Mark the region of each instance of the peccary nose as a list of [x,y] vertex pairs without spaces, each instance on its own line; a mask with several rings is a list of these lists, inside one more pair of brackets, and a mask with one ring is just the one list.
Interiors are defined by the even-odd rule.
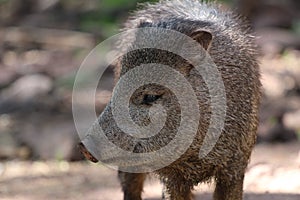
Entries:
[[82,142],[81,141],[78,145],[78,147],[81,152],[85,157],[87,159],[95,163],[99,161],[86,149],[86,148]]

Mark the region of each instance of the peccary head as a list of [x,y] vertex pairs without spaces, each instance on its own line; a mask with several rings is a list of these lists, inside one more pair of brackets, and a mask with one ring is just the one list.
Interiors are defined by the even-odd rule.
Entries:
[[[142,153],[150,153],[160,150],[174,140],[179,131],[183,132],[187,135],[181,135],[181,139],[175,140],[177,141],[173,148],[165,148],[163,151],[166,156],[159,154],[166,164],[175,161],[171,158],[178,150],[178,154],[183,154],[193,141],[199,131],[198,125],[201,121],[198,116],[202,115],[202,130],[209,122],[209,102],[210,100],[207,87],[201,76],[194,67],[193,62],[193,58],[200,62],[204,60],[213,38],[211,33],[204,29],[196,29],[184,34],[174,31],[173,38],[165,28],[138,30],[133,35],[127,35],[127,38],[132,38],[127,49],[127,53],[120,57],[119,63],[117,67],[116,74],[118,81],[113,92],[113,97],[99,118],[95,126],[101,126],[90,130],[90,133],[83,142],[82,148],[88,158],[92,160],[99,159],[104,162],[115,163],[126,162],[127,160],[120,161],[121,157],[121,152],[112,154],[111,149],[105,149],[107,145],[115,146],[118,150],[133,153],[137,156]],[[152,43],[163,43],[180,51],[180,55],[173,51],[167,51],[165,47],[149,48],[145,48],[145,41]],[[99,134],[94,135],[100,127],[104,133],[100,139]],[[150,158],[146,158],[143,162],[152,165]],[[182,39],[182,35],[192,41],[192,44]],[[105,144],[102,140],[104,135],[110,144]],[[192,46],[197,46],[197,51],[192,51]],[[183,104],[186,104],[186,110],[182,110]],[[83,147],[87,147],[88,151]]]
[[[116,75],[117,81],[112,98],[107,106],[82,143],[89,150],[83,149],[89,159],[95,157],[105,163],[120,167],[133,166],[144,166],[138,170],[124,169],[137,172],[153,171],[181,159],[198,160],[200,154],[205,155],[210,152],[205,163],[220,165],[229,161],[237,147],[241,148],[245,161],[249,156],[255,142],[258,121],[257,117],[260,94],[259,67],[257,61],[257,49],[253,41],[254,37],[249,32],[248,26],[242,27],[238,18],[231,18],[226,14],[219,13],[217,18],[215,8],[188,14],[182,11],[182,5],[175,6],[167,0],[164,8],[149,5],[146,10],[137,12],[135,17],[127,21],[124,35],[119,42],[118,49],[121,53],[116,65]],[[219,141],[205,147],[207,136],[212,141]],[[167,11],[171,5],[173,12]]]

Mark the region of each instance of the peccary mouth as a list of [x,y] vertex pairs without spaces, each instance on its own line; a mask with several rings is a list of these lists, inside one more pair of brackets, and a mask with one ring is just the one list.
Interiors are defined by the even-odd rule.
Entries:
[[78,147],[81,152],[85,157],[87,159],[95,163],[99,162],[98,161],[86,148],[82,142],[81,141],[78,145]]
[[[134,154],[130,160],[127,155],[127,157],[126,157],[118,155],[107,157],[101,159],[101,162],[117,166],[122,168],[123,167],[144,167],[151,169],[151,167],[153,163],[150,158],[146,159],[142,159],[143,155],[135,154],[135,156]],[[78,145],[78,147],[81,152],[85,157],[87,159],[95,163],[99,162],[99,160],[90,152],[87,149],[83,143],[84,142],[80,142]]]

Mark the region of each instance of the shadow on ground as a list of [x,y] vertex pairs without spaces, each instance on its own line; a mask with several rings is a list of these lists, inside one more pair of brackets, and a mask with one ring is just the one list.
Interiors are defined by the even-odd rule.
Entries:
[[[0,200],[38,200],[42,199],[53,200],[83,200],[122,200],[122,193],[117,178],[117,174],[115,170],[106,167],[100,164],[94,164],[86,161],[82,162],[50,161],[43,162],[39,161],[32,162],[28,161],[9,161],[5,162],[0,162]],[[300,148],[300,143],[287,143],[285,144],[271,145],[261,144],[256,147],[252,155],[251,161],[247,171],[244,185],[245,195],[244,200],[300,200],[300,156],[299,152]],[[145,184],[143,198],[149,200],[159,200],[161,196],[162,187],[158,180],[154,177],[149,177]],[[196,187],[194,192],[197,200],[212,200],[213,183],[209,184],[202,184]]]
[[[298,200],[300,199],[300,195],[296,194],[273,194],[269,193],[261,194],[250,193],[246,193],[244,197],[244,200]],[[199,194],[198,196],[197,194],[195,200],[211,200],[212,198],[212,194]],[[162,200],[159,198],[150,198],[148,199],[144,199],[147,200]]]

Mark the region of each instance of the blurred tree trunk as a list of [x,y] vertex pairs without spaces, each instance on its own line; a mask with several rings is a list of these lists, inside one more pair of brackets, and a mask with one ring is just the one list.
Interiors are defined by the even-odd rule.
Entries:
[[244,16],[248,17],[248,18],[252,15],[255,10],[259,5],[260,3],[261,5],[261,1],[251,0],[235,0],[234,2],[238,10],[238,12]]
[[293,24],[298,18],[299,21],[300,13],[300,0],[286,0],[282,1],[276,0],[261,1],[251,0],[234,0],[235,7],[237,7],[238,12],[242,15],[247,17],[250,21],[254,27],[274,27],[287,28],[291,28]]

